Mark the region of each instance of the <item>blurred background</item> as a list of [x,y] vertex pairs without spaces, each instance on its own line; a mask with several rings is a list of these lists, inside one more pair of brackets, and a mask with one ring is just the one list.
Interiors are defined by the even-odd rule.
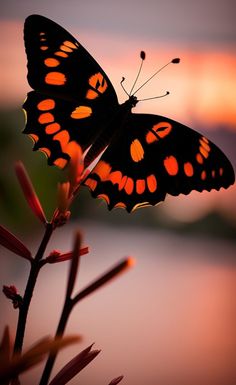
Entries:
[[[48,250],[57,249],[66,251],[72,248],[74,231],[79,227],[84,235],[84,243],[90,245],[91,253],[83,258],[77,288],[83,286],[125,255],[133,255],[137,261],[135,268],[83,302],[71,316],[67,333],[81,333],[84,337],[80,349],[95,341],[102,354],[81,374],[80,382],[86,385],[102,385],[120,374],[125,374],[124,384],[131,385],[151,384],[166,385],[232,385],[236,383],[235,357],[236,353],[236,336],[235,332],[236,312],[235,292],[236,288],[236,204],[236,186],[229,189],[202,193],[194,192],[187,196],[169,197],[161,205],[129,214],[121,210],[108,211],[105,204],[91,198],[87,190],[82,191],[73,207],[73,219],[70,224],[57,232]],[[147,55],[142,76],[143,81],[160,67],[176,56],[182,58],[179,66],[170,66],[141,91],[139,97],[151,97],[170,91],[169,97],[137,104],[136,111],[163,115],[188,125],[204,134],[224,151],[236,170],[236,47],[235,4],[234,0],[146,0],[94,1],[49,1],[3,0],[0,18],[1,43],[0,58],[1,67],[0,76],[0,214],[1,222],[35,251],[44,231],[28,209],[14,175],[14,162],[19,159],[25,163],[49,219],[56,205],[56,184],[65,177],[61,171],[48,167],[43,153],[32,153],[32,141],[21,133],[24,126],[24,117],[21,106],[30,89],[27,83],[26,59],[23,41],[23,23],[28,14],[37,13],[53,19],[71,32],[97,60],[112,81],[121,103],[126,97],[119,84],[123,75],[126,79],[126,88],[131,88],[139,66],[139,52],[144,49]],[[53,265],[42,271],[30,311],[26,336],[26,347],[44,335],[53,334],[63,300],[68,265]],[[25,262],[1,249],[0,284],[15,284],[23,294],[28,273],[28,267]],[[6,299],[1,295],[0,328],[9,323],[14,337],[17,314]],[[74,346],[61,354],[57,363],[57,369],[78,351]],[[24,376],[24,385],[37,383],[39,368]]]

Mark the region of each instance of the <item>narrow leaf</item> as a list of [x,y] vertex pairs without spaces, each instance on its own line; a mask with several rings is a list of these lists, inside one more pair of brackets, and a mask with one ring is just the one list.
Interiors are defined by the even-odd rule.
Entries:
[[107,272],[93,282],[80,292],[72,299],[73,304],[74,304],[101,287],[112,280],[112,279],[117,277],[119,275],[124,272],[135,264],[135,259],[131,257],[126,257],[126,258],[112,268]]
[[30,349],[25,353],[21,355],[15,355],[11,361],[0,370],[0,383],[11,379],[17,377],[21,373],[40,363],[44,359],[46,354],[57,351],[65,347],[70,344],[78,342],[81,338],[78,336],[70,336],[54,340],[48,337],[44,338],[38,342]]
[[92,361],[100,352],[100,350],[90,350],[92,346],[92,345],[87,348],[81,352],[65,365],[52,380],[49,385],[63,385],[67,383],[73,378]]
[[15,166],[15,171],[25,197],[28,204],[33,212],[38,218],[42,223],[46,224],[47,220],[40,202],[38,197],[35,191],[30,179],[22,162],[18,161]]
[[124,378],[123,374],[122,376],[120,376],[116,378],[115,378],[108,384],[111,385],[116,385]]
[[[59,251],[57,254],[55,253],[50,254],[45,260],[45,262],[52,264],[55,263],[67,261],[67,260],[71,260],[73,256],[73,252],[69,252],[60,254]],[[80,248],[79,252],[79,256],[85,255],[85,254],[89,253],[89,248],[87,247],[82,247],[84,248]]]
[[9,250],[22,257],[28,260],[32,260],[31,253],[23,243],[15,236],[8,230],[1,225],[0,226],[0,244]]
[[4,330],[2,339],[0,345],[0,372],[4,367],[4,366],[9,364],[10,359],[11,355],[11,345],[9,328],[7,325]]

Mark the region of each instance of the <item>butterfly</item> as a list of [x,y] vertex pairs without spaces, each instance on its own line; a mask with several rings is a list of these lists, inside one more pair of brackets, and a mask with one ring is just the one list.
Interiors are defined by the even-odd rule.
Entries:
[[31,15],[25,20],[24,33],[25,47],[28,60],[28,82],[34,91],[29,92],[23,106],[27,117],[24,133],[28,134],[34,141],[33,150],[39,150],[45,153],[48,159],[48,164],[64,168],[69,161],[73,152],[79,150],[86,153],[84,160],[86,167],[102,153],[101,157],[84,181],[84,185],[88,186],[93,197],[103,198],[110,209],[120,207],[130,212],[138,208],[157,204],[165,199],[167,193],[176,197],[180,194],[188,194],[193,190],[199,191],[226,188],[233,184],[235,179],[233,167],[221,150],[207,138],[188,127],[166,117],[151,114],[133,113],[132,109],[139,102],[133,92],[125,103],[119,105],[116,93],[108,77],[99,65],[80,43],[66,30],[48,18],[37,15]]

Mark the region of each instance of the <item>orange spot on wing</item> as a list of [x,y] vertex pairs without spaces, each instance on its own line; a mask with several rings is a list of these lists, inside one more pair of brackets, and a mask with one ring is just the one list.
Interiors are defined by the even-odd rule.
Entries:
[[46,51],[48,48],[48,46],[42,46],[39,48],[43,51]]
[[109,180],[114,184],[120,184],[122,179],[122,173],[119,171],[113,171],[115,172],[111,172],[109,175]]
[[223,168],[220,168],[219,171],[220,176],[222,176],[224,171]]
[[87,98],[85,99],[94,99],[98,97],[98,93],[96,91],[92,90],[88,90],[85,97]]
[[128,177],[125,184],[124,188],[127,194],[130,195],[132,194],[134,187],[134,183],[132,178]]
[[54,134],[53,140],[55,140],[59,141],[61,146],[61,150],[64,152],[65,149],[68,144],[70,137],[68,131],[64,130],[60,132],[55,135]]
[[206,172],[204,169],[201,174],[201,179],[204,181],[205,180],[207,175],[206,176]]
[[61,86],[59,85],[64,85],[66,81],[66,78],[64,74],[60,72],[49,72],[45,77],[45,81],[47,84]]
[[168,156],[170,157],[166,157],[164,161],[164,166],[166,170],[169,175],[173,176],[177,175],[179,169],[177,159],[173,156]]
[[186,176],[191,177],[193,176],[194,172],[194,170],[192,164],[190,162],[186,162],[184,165],[184,171],[186,175]]
[[92,75],[89,79],[89,83],[92,87],[96,89],[97,87],[97,82],[102,80],[101,75],[102,77],[101,73],[99,73]]
[[40,148],[39,151],[44,153],[47,157],[50,157],[51,153],[51,151],[47,148]]
[[93,75],[89,78],[89,82],[90,86],[97,90],[101,93],[104,93],[107,88],[107,83],[103,75],[100,72]]
[[209,141],[206,137],[202,136],[202,140],[206,143],[207,143],[208,145]]
[[40,32],[39,35],[41,36],[45,35],[45,32]]
[[110,173],[111,169],[110,165],[103,161],[99,161],[92,172],[95,172],[99,176],[102,181],[110,181],[113,185],[117,184],[118,186],[118,190],[121,191],[124,187],[125,189],[127,194],[131,194],[134,188],[134,183],[132,179],[122,175],[123,174],[119,171],[115,171],[111,172]]
[[143,194],[143,193],[145,190],[145,180],[143,179],[138,179],[136,182],[136,190],[137,194]]
[[55,123],[48,124],[45,128],[45,132],[48,134],[53,134],[60,130],[61,127],[60,124],[59,124],[55,122]]
[[38,135],[34,134],[29,134],[29,136],[33,141],[35,144],[39,139]]
[[57,53],[56,51],[54,55],[61,57],[66,58],[68,57],[68,53],[67,55],[66,53],[61,51],[57,51]]
[[197,153],[196,158],[196,159],[199,164],[203,164],[204,160],[201,154],[199,153]]
[[63,45],[60,46],[60,50],[61,50],[65,52],[72,52],[73,50],[67,46]]
[[60,64],[59,60],[58,60],[54,58],[48,58],[44,60],[44,64],[49,67],[56,67]]
[[53,163],[55,163],[53,164],[60,168],[64,168],[66,166],[67,162],[67,160],[62,158],[60,158],[56,159]]
[[208,152],[210,152],[211,149],[208,143],[204,140],[205,138],[203,140],[203,138],[199,140],[201,146]]
[[[164,138],[165,137],[170,133],[172,129],[172,125],[168,122],[159,122],[152,127],[152,129],[154,132],[150,131],[146,134],[146,142],[149,144]],[[154,131],[156,134],[155,136]]]
[[157,183],[155,175],[152,174],[148,176],[147,179],[147,184],[148,188],[151,193],[155,192],[157,188]]
[[214,179],[216,174],[215,170],[212,170],[212,176]]
[[46,99],[42,101],[37,104],[37,108],[42,111],[45,111],[50,110],[55,108],[55,101],[52,99]]
[[92,109],[90,107],[86,106],[78,106],[80,107],[76,107],[74,111],[71,113],[71,117],[74,119],[83,119],[88,117],[91,116],[92,112]]
[[97,185],[97,181],[91,178],[87,178],[89,179],[86,179],[85,184],[86,185],[90,188],[91,191],[94,191]]
[[77,49],[78,48],[73,42],[69,41],[64,41],[63,44],[68,47],[73,49]]
[[114,207],[115,208],[126,208],[126,204],[122,202],[118,202]]
[[146,134],[146,141],[149,145],[150,144],[154,142],[159,140],[156,136],[155,134],[150,131]]
[[110,200],[108,196],[105,194],[99,194],[97,197],[101,199],[105,200],[108,205],[110,204]]
[[73,141],[72,141],[68,143],[64,150],[64,153],[66,153],[71,157],[69,158],[73,158],[77,153],[82,154],[82,150],[80,146],[77,142]]
[[209,153],[204,147],[200,146],[199,145],[199,150],[201,154],[202,154],[204,158],[208,158],[209,154]]
[[152,127],[152,129],[156,132],[159,137],[159,138],[163,138],[168,135],[171,131],[172,129],[172,125],[168,122],[160,122]]
[[104,161],[100,160],[95,167],[92,172],[97,174],[99,177],[101,181],[103,181],[107,180],[111,170],[111,166],[107,163]]
[[43,124],[48,123],[50,123],[54,121],[54,116],[50,113],[42,113],[39,117],[38,119],[39,123]]
[[142,160],[144,157],[144,150],[142,146],[142,145],[138,139],[136,139],[131,143],[130,148],[130,153],[131,157],[134,162],[138,162]]
[[118,190],[121,191],[124,187],[126,183],[128,177],[127,176],[123,176],[118,186]]

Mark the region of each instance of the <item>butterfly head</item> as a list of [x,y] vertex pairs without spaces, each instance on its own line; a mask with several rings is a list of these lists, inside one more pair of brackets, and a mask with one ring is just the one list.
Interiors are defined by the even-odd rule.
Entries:
[[139,101],[136,96],[132,95],[129,96],[129,97],[122,105],[125,111],[131,111],[132,108],[136,106]]
[[135,107],[137,105],[138,101],[139,101],[135,95],[131,95],[127,101],[131,108]]

